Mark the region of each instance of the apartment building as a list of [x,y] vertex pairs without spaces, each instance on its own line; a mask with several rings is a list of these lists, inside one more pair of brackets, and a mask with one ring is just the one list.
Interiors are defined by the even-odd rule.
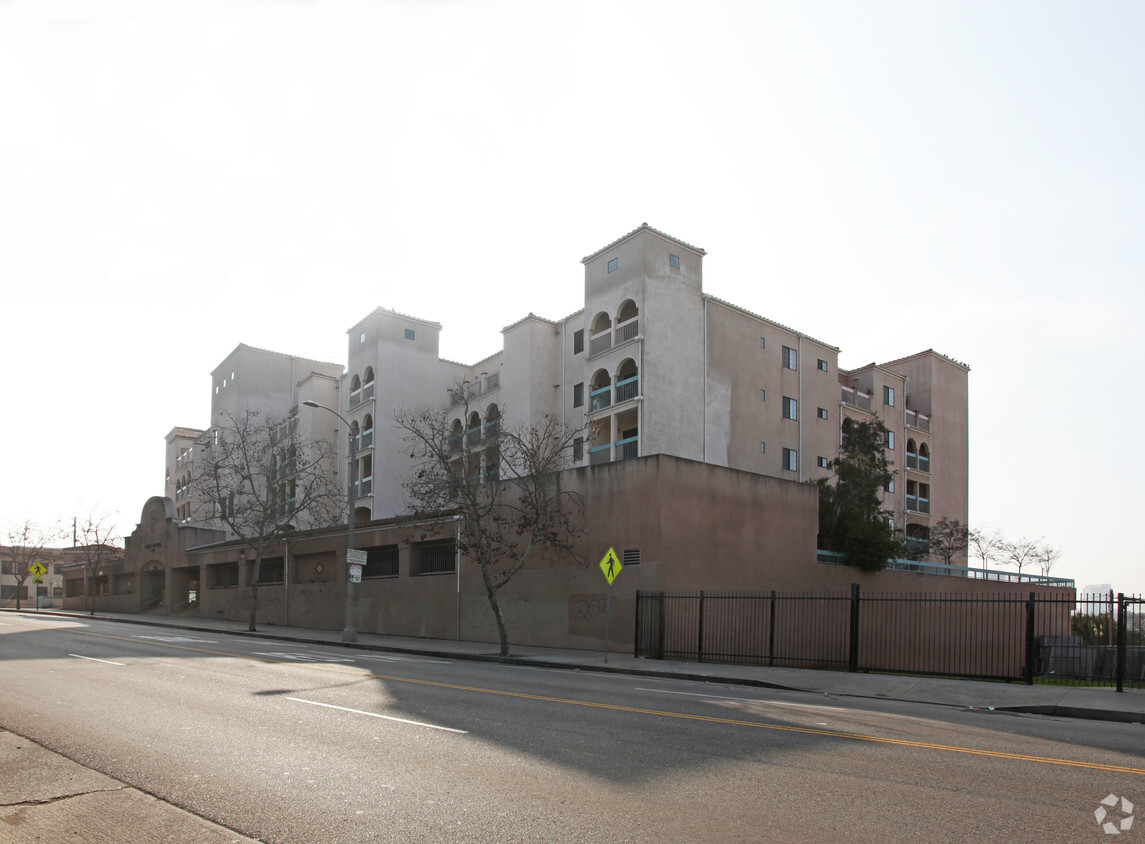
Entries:
[[[226,427],[229,419],[241,420],[249,413],[258,414],[258,424],[278,424],[282,432],[297,430],[300,437],[334,442],[337,430],[337,419],[298,413],[301,402],[311,400],[331,408],[337,408],[343,368],[341,364],[317,361],[240,344],[211,373],[212,383],[210,425],[205,428],[174,427],[166,436],[164,493],[173,502],[179,523],[224,529],[195,488],[195,457],[209,444],[219,427]],[[283,503],[286,508],[292,507],[287,479],[283,478]]]
[[[881,418],[888,428],[887,453],[898,474],[884,495],[897,527],[922,546],[932,521],[944,516],[968,523],[967,367],[932,350],[852,370],[839,369],[840,348],[702,292],[702,263],[705,251],[645,224],[584,258],[584,308],[556,321],[531,314],[502,329],[502,349],[469,365],[439,359],[440,324],[377,308],[349,330],[348,370],[342,382],[341,408],[359,445],[351,470],[359,523],[403,513],[406,452],[391,419],[403,407],[450,404],[454,434],[477,444],[490,426],[529,423],[549,413],[586,434],[575,450],[576,465],[595,465],[659,453],[796,482],[830,476],[830,461],[838,457],[843,419]],[[344,466],[349,465],[348,438],[340,438]]]

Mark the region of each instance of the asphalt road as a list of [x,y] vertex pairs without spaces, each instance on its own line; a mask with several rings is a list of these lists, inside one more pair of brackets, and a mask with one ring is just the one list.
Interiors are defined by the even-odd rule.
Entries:
[[[1145,828],[1109,836],[1094,817],[1102,799],[1113,793],[1145,808],[1145,727],[736,687],[405,656],[275,642],[236,635],[191,633],[98,621],[6,616],[0,620],[0,726],[125,783],[248,836],[269,842],[462,841],[1114,841],[1145,834]],[[1122,819],[1121,803],[1107,811],[1107,821]]]

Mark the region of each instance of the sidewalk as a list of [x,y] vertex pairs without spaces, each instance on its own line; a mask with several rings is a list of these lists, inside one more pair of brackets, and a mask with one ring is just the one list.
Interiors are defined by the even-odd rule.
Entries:
[[[99,613],[94,618],[204,632],[223,632],[311,644],[413,654],[443,658],[480,660],[545,667],[630,674],[809,692],[839,696],[919,702],[976,709],[989,709],[1145,724],[1145,690],[1130,689],[1118,694],[1113,687],[1076,687],[950,679],[887,674],[870,674],[806,669],[679,662],[644,659],[621,653],[604,654],[596,651],[514,646],[512,657],[500,658],[496,644],[359,633],[358,642],[349,646],[341,641],[341,631],[261,625],[257,633],[248,633],[245,623],[192,617]],[[52,610],[37,614],[81,618],[92,618],[85,613]]]

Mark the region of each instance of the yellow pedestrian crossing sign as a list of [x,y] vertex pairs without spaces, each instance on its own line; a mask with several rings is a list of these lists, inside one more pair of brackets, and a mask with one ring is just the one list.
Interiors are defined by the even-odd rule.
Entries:
[[623,567],[613,548],[610,547],[600,562],[601,569],[610,586],[619,574]]
[[29,568],[29,572],[33,575],[34,581],[37,584],[42,582],[43,575],[47,573],[47,569],[39,562],[34,562]]

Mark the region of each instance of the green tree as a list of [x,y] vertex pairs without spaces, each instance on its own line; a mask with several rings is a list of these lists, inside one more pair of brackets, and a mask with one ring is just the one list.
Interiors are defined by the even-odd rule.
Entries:
[[883,507],[883,493],[893,480],[895,472],[886,454],[887,428],[877,417],[867,421],[844,420],[841,456],[832,461],[833,479],[819,479],[819,548],[844,554],[847,563],[868,570],[882,570],[890,559],[903,557],[906,551],[905,542],[893,531],[893,513]]

